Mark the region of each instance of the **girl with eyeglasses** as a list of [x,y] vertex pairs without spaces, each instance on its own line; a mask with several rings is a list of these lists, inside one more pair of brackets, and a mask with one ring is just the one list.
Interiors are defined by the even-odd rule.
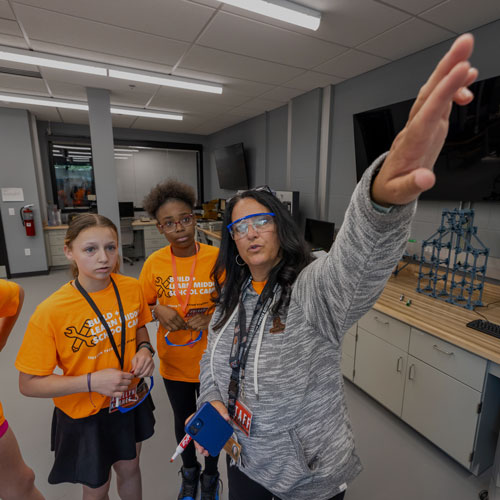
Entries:
[[[307,247],[287,211],[277,198],[264,191],[246,191],[227,202],[220,252],[214,271],[217,305],[210,327],[208,346],[201,363],[201,386],[198,406],[209,400],[227,420],[231,420],[242,448],[239,462],[228,462],[229,500],[314,500],[342,499],[348,485],[361,470],[346,406],[340,365],[342,341],[345,333],[376,301],[405,247],[418,196],[434,184],[433,166],[445,139],[452,102],[465,106],[473,99],[468,87],[478,75],[468,62],[473,44],[472,35],[464,35],[455,42],[421,90],[404,129],[395,140],[389,153],[380,157],[366,172],[354,191],[341,228],[328,254],[311,262]],[[208,453],[198,445],[199,452]]]
[[[154,318],[158,321],[157,348],[160,361],[160,371],[174,414],[175,435],[178,443],[184,436],[185,419],[196,411],[196,401],[199,390],[199,366],[201,357],[206,347],[208,326],[212,315],[214,283],[210,275],[218,254],[218,248],[196,242],[193,211],[196,199],[194,191],[190,186],[174,180],[168,180],[152,189],[143,204],[150,215],[156,219],[158,231],[164,236],[168,245],[150,255],[145,262],[139,278]],[[183,500],[195,499],[200,481],[202,500],[214,500],[219,498],[219,488],[218,457],[206,457],[203,474],[197,460],[194,446],[191,442],[181,456],[183,464],[181,470],[182,482],[178,499]]]
[[[98,214],[82,214],[72,220],[67,230],[64,247],[65,256],[72,262],[74,280],[64,285],[39,305],[30,319],[15,365],[20,372],[19,385],[22,393],[29,397],[53,398],[55,406],[52,422],[51,447],[56,457],[48,480],[51,485],[67,482],[83,484],[83,500],[104,500],[108,498],[112,468],[117,476],[117,489],[121,500],[139,500],[143,497],[139,461],[142,442],[153,435],[155,420],[153,415],[154,405],[140,379],[152,376],[154,369],[153,352],[145,325],[151,320],[150,310],[137,280],[119,274],[118,232],[112,221]],[[62,370],[62,375],[54,372],[56,366]]]

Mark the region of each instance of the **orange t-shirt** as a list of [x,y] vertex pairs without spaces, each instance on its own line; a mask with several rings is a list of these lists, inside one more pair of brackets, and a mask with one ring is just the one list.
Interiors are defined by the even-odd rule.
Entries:
[[[15,283],[0,279],[0,317],[6,317],[15,315],[17,312],[19,304],[19,286]],[[4,423],[5,419],[2,406],[0,401],[0,426]]]
[[[14,366],[20,371],[31,375],[46,376],[52,374],[56,366],[62,369],[64,376],[77,376],[109,368],[120,369],[120,365],[104,327],[84,297],[70,282],[63,286],[39,305],[30,320]],[[126,338],[125,357],[123,371],[130,371],[132,359],[136,353],[136,330],[151,321],[151,314],[147,303],[137,280],[123,275],[112,274],[121,297],[126,323]],[[55,405],[72,418],[82,418],[92,415],[109,406],[109,397],[93,392],[91,394],[94,407],[87,392],[83,392],[54,398]],[[121,353],[121,322],[117,299],[111,283],[103,290],[89,294],[101,312],[112,332],[119,353]],[[134,379],[133,384],[137,383],[139,379]]]
[[[158,303],[175,309],[180,316],[185,317],[176,296],[170,246],[166,246],[150,255],[145,262],[139,278],[147,301],[151,305]],[[191,346],[176,347],[168,346],[165,340],[166,329],[159,325],[157,336],[157,349],[160,361],[160,373],[165,379],[188,382],[199,382],[199,364],[207,343],[207,330],[203,331],[202,339]],[[186,311],[188,315],[197,312],[211,312],[213,305],[211,295],[214,289],[214,284],[210,276],[213,267],[217,258],[219,249],[209,245],[199,244],[199,250],[197,254],[193,282]],[[183,303],[185,300],[192,266],[195,256],[185,258],[175,257],[179,289]],[[169,340],[175,344],[185,344],[199,335],[199,331],[179,330],[169,334]]]

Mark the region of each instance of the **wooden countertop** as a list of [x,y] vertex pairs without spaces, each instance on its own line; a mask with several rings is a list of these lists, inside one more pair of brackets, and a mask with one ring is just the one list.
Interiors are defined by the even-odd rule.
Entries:
[[197,226],[197,229],[202,232],[206,234],[208,236],[216,239],[221,240],[221,232],[219,231],[214,232],[206,229],[200,228],[202,227]]
[[[374,309],[415,327],[498,364],[500,364],[500,340],[476,330],[466,327],[466,323],[475,319],[482,319],[476,312],[425,295],[416,291],[418,273],[418,267],[410,265],[399,273],[397,277],[392,276],[388,282],[381,296],[374,306]],[[491,306],[477,308],[478,312],[493,323],[500,324],[500,286],[485,283],[482,302]],[[406,306],[407,299],[411,299],[411,306]],[[404,293],[404,301],[399,300]]]
[[[134,220],[132,223],[132,227],[148,226],[152,226],[156,225],[156,221],[152,220],[148,221]],[[68,228],[68,224],[64,225],[50,226],[46,225],[43,229],[48,231],[55,230],[67,230]]]
[[47,225],[43,226],[43,230],[45,231],[56,230],[66,230],[68,229],[68,225],[64,225],[65,224],[61,225],[53,226],[49,226]]

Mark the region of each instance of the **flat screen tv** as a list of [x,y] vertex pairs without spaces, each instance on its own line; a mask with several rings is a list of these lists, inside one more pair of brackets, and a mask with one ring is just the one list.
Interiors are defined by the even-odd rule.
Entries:
[[312,250],[321,250],[329,251],[330,248],[334,240],[334,232],[335,226],[333,222],[331,222],[306,218],[305,223],[305,231],[304,235],[305,239],[310,245]]
[[214,151],[215,161],[220,189],[237,190],[241,190],[248,189],[248,182],[244,150],[242,142],[221,148]]
[[[435,200],[448,200],[468,202],[489,201],[500,201],[500,76],[476,82],[470,87],[476,97],[468,106],[461,107],[454,104],[451,112],[449,131],[442,150],[435,164],[436,182],[435,186],[421,195],[420,199]],[[405,125],[413,100],[409,100],[353,115],[357,179],[359,180],[365,170],[379,155],[388,150],[395,136]]]

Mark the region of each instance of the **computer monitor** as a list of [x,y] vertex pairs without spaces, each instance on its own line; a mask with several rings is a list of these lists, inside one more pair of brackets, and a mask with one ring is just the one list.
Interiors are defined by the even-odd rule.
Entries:
[[133,218],[134,216],[134,206],[133,202],[119,202],[119,217],[122,218]]
[[334,232],[335,224],[332,222],[318,220],[306,218],[305,225],[305,239],[311,246],[312,251],[322,249],[328,252],[334,240]]

